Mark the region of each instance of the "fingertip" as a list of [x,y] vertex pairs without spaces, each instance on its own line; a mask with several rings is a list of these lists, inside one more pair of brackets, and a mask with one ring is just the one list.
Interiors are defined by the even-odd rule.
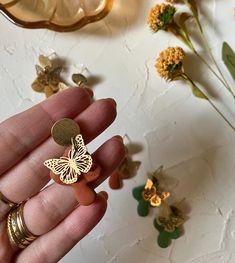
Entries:
[[112,138],[111,137],[112,144],[113,142],[113,147],[116,147],[116,153],[117,151],[116,155],[119,156],[118,161],[119,161],[118,163],[120,164],[122,162],[126,155],[126,149],[124,144],[123,139],[121,136],[117,135]]
[[112,124],[115,119],[117,114],[116,107],[113,103],[113,101],[108,99],[100,99],[91,104],[90,107],[89,107],[76,118],[75,119],[78,123],[80,127],[81,132],[84,136],[84,140],[86,144],[90,142],[95,137],[102,133],[105,129]]
[[107,141],[98,149],[96,151],[93,155],[94,160],[101,166],[102,170],[102,176],[100,177],[93,183],[90,185],[94,188],[98,186],[100,184],[116,170],[120,165],[124,159],[126,154],[125,147],[122,140],[120,140],[119,135],[117,138],[116,136]]
[[86,88],[83,88],[89,95],[92,99],[94,95],[94,94],[92,89],[88,87],[84,87]]
[[110,103],[116,108],[117,105],[116,101],[112,98],[107,98],[106,101],[108,101]]
[[[112,169],[116,169],[123,160],[125,156],[125,147],[123,141],[120,137],[121,136],[114,136],[103,144],[94,154],[94,158],[101,167],[105,167],[107,170]],[[107,164],[107,160],[109,161]]]
[[89,209],[90,209],[91,213],[94,213],[93,217],[94,221],[94,225],[98,224],[98,223],[103,217],[107,209],[107,201],[108,195],[105,191],[105,194],[102,190],[101,192],[97,194],[95,201],[89,206],[86,207]]
[[119,136],[121,135],[117,135],[113,137],[114,139],[118,140],[123,143],[123,137]]
[[107,201],[109,196],[108,197],[108,193],[106,191],[102,191],[98,193],[100,194],[99,195],[104,199]]

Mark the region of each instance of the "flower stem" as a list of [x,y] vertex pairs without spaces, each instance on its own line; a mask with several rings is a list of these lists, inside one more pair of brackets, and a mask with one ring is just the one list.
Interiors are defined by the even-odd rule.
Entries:
[[201,89],[197,86],[196,85],[191,78],[190,78],[183,72],[181,76],[182,76],[182,78],[186,80],[192,87],[196,87],[206,98],[210,104],[216,111],[227,123],[233,130],[234,131],[235,131],[235,127],[232,124],[220,111],[215,105]]
[[195,50],[195,49],[189,37],[187,32],[174,21],[173,21],[171,25],[172,26],[169,26],[168,30],[171,32],[178,38],[182,41],[183,41],[186,46],[188,46],[189,49],[193,51]]
[[[226,83],[215,71],[203,57],[194,49],[194,51],[193,51],[198,58],[206,65],[209,69],[219,80],[227,89]],[[230,92],[231,94],[231,91]]]
[[[169,32],[170,30],[174,35],[185,43],[185,45],[187,45],[189,49],[193,51],[196,56],[200,59],[223,85],[233,96],[235,99],[235,95],[232,90],[228,85],[228,84],[224,78],[223,75],[222,78],[217,74],[217,73],[203,57],[198,53],[193,44],[188,34],[186,29],[184,29],[177,24],[174,20],[169,28]],[[199,19],[197,23],[201,32],[199,24],[200,25]],[[220,74],[221,76],[223,74],[222,73],[219,69],[219,72],[221,72]]]
[[235,97],[235,93],[231,87],[230,87],[221,70],[219,66],[214,57],[208,42],[202,30],[201,31],[201,26],[199,20],[198,23],[195,17],[195,19],[196,23],[198,27],[199,32],[205,47],[206,47],[206,48],[211,59],[219,73],[227,90],[234,96],[232,97]]
[[198,17],[199,16],[195,16],[194,14],[194,18],[196,22],[198,28],[201,34],[203,34],[203,29]]

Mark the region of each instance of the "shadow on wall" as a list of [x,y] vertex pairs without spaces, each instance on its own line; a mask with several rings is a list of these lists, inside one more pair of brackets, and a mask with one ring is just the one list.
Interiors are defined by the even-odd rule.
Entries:
[[76,32],[79,34],[90,34],[100,36],[102,37],[111,35],[113,37],[117,36],[121,34],[126,30],[130,30],[133,27],[139,24],[144,27],[143,21],[139,22],[140,17],[146,17],[145,10],[147,10],[148,2],[140,0],[131,0],[127,1],[123,0],[114,0],[113,8],[112,9],[106,18],[98,22],[91,24]]
[[[218,28],[214,27],[213,15],[213,11],[211,7],[211,11],[209,16],[208,13],[205,7],[206,4],[207,6],[207,1],[201,0],[197,0],[198,10],[199,8],[199,14],[200,18],[205,20],[208,25],[214,30],[217,35],[218,36],[219,36],[221,32],[218,31]],[[211,1],[211,5],[214,5],[213,2],[214,1]],[[218,1],[220,0],[216,0]]]
[[213,73],[209,72],[208,71],[208,70],[202,62],[202,61],[199,60],[195,54],[187,52],[184,61],[184,65],[185,71],[188,75],[195,83],[200,85],[204,91],[205,90],[208,93],[210,98],[215,98],[213,99],[219,98],[218,92],[216,92],[214,85],[208,77],[208,73],[211,74]]

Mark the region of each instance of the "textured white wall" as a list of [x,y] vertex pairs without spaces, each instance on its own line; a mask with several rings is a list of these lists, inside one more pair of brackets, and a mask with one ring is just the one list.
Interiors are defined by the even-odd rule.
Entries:
[[[61,262],[108,263],[130,263],[135,262],[158,263],[231,263],[235,261],[235,137],[233,132],[207,102],[194,98],[188,88],[181,82],[167,84],[156,75],[154,68],[155,58],[160,51],[168,46],[180,45],[184,47],[178,40],[163,31],[155,35],[151,33],[146,25],[146,15],[150,7],[158,1],[144,0],[115,0],[115,6],[110,15],[102,21],[72,33],[57,33],[46,30],[27,30],[14,26],[0,15],[0,121],[45,99],[31,90],[30,85],[35,76],[34,66],[40,53],[49,54],[55,51],[60,57],[66,59],[69,73],[85,65],[92,74],[102,77],[102,82],[95,87],[95,98],[114,97],[118,103],[118,117],[116,123],[89,147],[94,150],[103,140],[114,134],[128,134],[133,141],[142,143],[144,148],[142,152],[135,156],[135,160],[141,160],[142,164],[138,174],[134,179],[126,181],[123,189],[119,191],[109,191],[106,183],[99,188],[108,190],[110,194],[109,207],[104,219],[97,228],[73,249]],[[132,188],[144,182],[147,174],[161,165],[164,165],[166,174],[165,185],[172,193],[171,202],[178,201],[185,197],[182,207],[188,214],[189,218],[185,225],[185,234],[167,249],[160,249],[156,243],[157,232],[152,225],[153,215],[146,218],[139,218],[136,213],[136,202],[131,195]],[[210,0],[204,1],[198,1],[203,9],[203,20],[215,55],[219,60],[222,41],[226,40],[235,48],[233,7],[235,1]],[[234,123],[235,113],[234,102],[213,77],[209,77],[208,72],[199,62],[188,58],[187,63],[191,67],[186,69],[196,79],[206,87],[210,86],[217,90],[224,103],[216,102],[220,108]],[[221,63],[224,73],[234,87],[234,83]]]

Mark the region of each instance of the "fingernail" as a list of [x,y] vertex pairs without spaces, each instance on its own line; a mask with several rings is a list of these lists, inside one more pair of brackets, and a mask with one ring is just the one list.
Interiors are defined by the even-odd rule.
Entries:
[[84,89],[88,94],[89,92],[90,97],[92,98],[94,94],[92,90],[93,89],[91,89],[87,87],[84,88]]
[[102,191],[98,194],[101,195],[107,202],[108,198],[108,193],[104,191]]
[[117,136],[112,137],[122,142],[123,144],[123,137],[119,135],[115,135]]
[[114,107],[118,106],[117,105],[115,100],[111,98],[107,98],[106,100],[113,104]]

